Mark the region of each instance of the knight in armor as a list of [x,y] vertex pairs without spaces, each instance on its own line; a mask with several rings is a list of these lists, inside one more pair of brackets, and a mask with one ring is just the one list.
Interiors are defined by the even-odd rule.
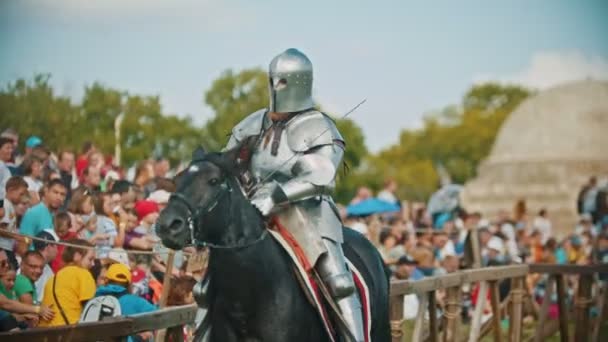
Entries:
[[258,137],[250,153],[249,174],[257,184],[250,200],[264,217],[275,216],[295,238],[320,276],[337,304],[352,335],[356,341],[364,341],[361,307],[352,276],[341,246],[343,242],[342,224],[331,195],[335,185],[335,177],[344,155],[345,143],[332,119],[315,109],[312,97],[313,69],[311,61],[298,49],[288,49],[274,58],[269,65],[269,80],[270,100],[268,109],[262,109],[251,114],[234,127],[226,149],[233,148],[249,137]]

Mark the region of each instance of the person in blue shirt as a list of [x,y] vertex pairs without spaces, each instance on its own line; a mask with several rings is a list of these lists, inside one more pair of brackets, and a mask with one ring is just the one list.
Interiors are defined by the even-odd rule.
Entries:
[[[127,266],[121,263],[116,263],[109,266],[106,274],[107,284],[99,287],[96,292],[95,297],[111,295],[117,298],[120,304],[121,314],[123,316],[127,316],[155,311],[157,307],[146,300],[129,292],[129,288],[132,280],[131,276],[131,272]],[[153,336],[151,332],[146,332],[138,334],[141,339],[146,340]],[[128,339],[130,341],[135,341],[130,335]]]
[[24,235],[35,236],[46,229],[53,229],[53,215],[62,205],[67,192],[65,185],[58,179],[54,179],[49,182],[43,191],[44,193],[41,202],[27,210],[23,218],[19,229],[20,233]]

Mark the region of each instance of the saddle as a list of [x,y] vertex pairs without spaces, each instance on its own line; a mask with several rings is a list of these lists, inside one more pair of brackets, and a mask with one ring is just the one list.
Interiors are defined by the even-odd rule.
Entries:
[[[287,253],[293,262],[294,267],[294,271],[301,287],[310,303],[316,310],[327,332],[330,337],[331,341],[337,341],[336,330],[333,324],[345,325],[341,314],[337,306],[325,285],[308,259],[302,248],[288,230],[281,223],[278,219],[274,218],[270,222],[268,230],[272,236]],[[357,292],[358,292],[362,306],[365,337],[365,342],[370,342],[371,338],[371,313],[369,288],[361,274],[351,262],[347,259],[348,266],[352,273]]]

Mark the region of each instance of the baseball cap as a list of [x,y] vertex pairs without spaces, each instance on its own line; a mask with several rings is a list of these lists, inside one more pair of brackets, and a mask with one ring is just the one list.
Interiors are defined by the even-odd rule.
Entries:
[[127,266],[121,263],[111,264],[106,274],[107,279],[113,281],[121,283],[131,283],[131,272]]
[[120,263],[126,266],[130,269],[129,262],[129,258],[127,253],[125,250],[118,248],[114,248],[109,251],[107,257],[105,258],[116,263]]
[[[59,239],[55,232],[52,230],[44,230],[36,235],[36,237],[42,239],[50,241],[55,241],[55,242],[59,241]],[[45,249],[51,243],[43,241],[38,240],[34,240],[33,243],[34,249],[38,251]]]
[[152,192],[148,198],[148,200],[152,201],[158,204],[167,204],[171,195],[168,191],[161,189],[153,192]]
[[495,251],[501,252],[503,251],[504,245],[502,239],[496,236],[494,236],[490,238],[487,244],[487,248],[497,250]]
[[29,148],[33,148],[38,146],[42,144],[42,139],[36,136],[30,136],[26,141],[25,146]]

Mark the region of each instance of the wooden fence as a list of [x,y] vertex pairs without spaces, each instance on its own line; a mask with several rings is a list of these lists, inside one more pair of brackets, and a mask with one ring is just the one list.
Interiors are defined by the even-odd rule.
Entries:
[[470,333],[469,341],[474,341],[478,339],[481,328],[481,318],[487,292],[489,287],[493,313],[493,318],[496,342],[503,340],[500,331],[501,309],[499,304],[498,281],[505,279],[513,279],[512,290],[512,302],[511,315],[517,324],[513,324],[510,330],[510,341],[519,341],[521,334],[522,298],[523,294],[524,278],[528,272],[528,265],[514,265],[461,271],[441,276],[430,277],[417,281],[397,281],[391,283],[391,300],[390,305],[392,340],[395,342],[404,340],[403,329],[403,299],[405,295],[412,294],[418,295],[420,300],[411,341],[419,342],[425,339],[423,333],[424,329],[425,313],[428,312],[429,322],[429,340],[434,341],[439,341],[439,324],[437,316],[436,291],[441,290],[446,290],[446,305],[444,313],[445,321],[443,332],[443,341],[455,341],[458,333],[458,318],[460,314],[462,285],[479,282],[481,283],[475,312]]
[[92,341],[124,341],[127,336],[146,331],[152,331],[167,328],[166,341],[184,341],[182,325],[194,322],[197,309],[196,305],[187,305],[164,309],[154,312],[126,317],[106,319],[100,322],[84,323],[59,327],[34,329],[13,333],[0,333],[0,341],[7,342],[39,342]]
[[[492,267],[461,271],[441,276],[430,277],[417,281],[392,281],[391,286],[390,314],[391,319],[392,341],[438,341],[440,337],[444,341],[462,340],[464,336],[458,336],[460,330],[458,326],[462,301],[461,290],[463,285],[480,282],[478,298],[469,331],[468,342],[477,341],[493,330],[493,341],[503,341],[501,321],[508,313],[509,319],[508,341],[521,342],[524,303],[534,311],[535,303],[526,286],[526,276],[530,273],[539,273],[548,275],[545,298],[540,309],[532,313],[537,319],[535,336],[530,340],[541,341],[559,330],[562,342],[569,342],[568,319],[568,310],[565,277],[569,275],[579,275],[574,298],[575,341],[588,341],[590,336],[593,341],[599,341],[600,326],[608,305],[608,290],[605,284],[603,288],[596,287],[596,295],[599,309],[598,318],[592,323],[589,310],[593,302],[592,289],[596,275],[600,273],[608,273],[608,264],[588,266],[568,265],[533,264]],[[403,323],[403,311],[404,295],[415,294],[419,297],[419,305],[411,338],[404,336]],[[548,310],[555,284],[557,291],[559,313],[559,325],[548,325]],[[511,279],[510,293],[501,304],[499,297],[499,282],[506,279]],[[492,312],[492,318],[482,325],[481,321],[486,297],[489,290]],[[446,296],[441,319],[437,314],[436,291],[445,290]],[[428,315],[428,329],[425,328],[426,315]],[[440,324],[442,328],[441,335],[439,329]]]

